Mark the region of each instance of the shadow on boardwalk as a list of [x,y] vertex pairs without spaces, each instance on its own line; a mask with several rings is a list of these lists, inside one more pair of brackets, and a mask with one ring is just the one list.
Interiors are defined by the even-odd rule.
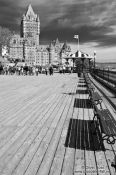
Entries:
[[76,94],[88,94],[88,90],[76,90]]
[[89,108],[87,109],[92,108],[93,108],[93,107],[92,103],[90,99],[85,99],[75,98],[74,104],[74,108]]
[[92,132],[95,131],[95,124],[91,124],[92,121],[90,120],[82,120],[74,119],[70,119],[70,121],[69,125],[66,139],[65,143],[65,147],[69,147],[71,148],[84,150],[97,151],[105,151],[104,145],[102,139],[101,140],[101,135],[99,131],[100,130],[96,130],[96,132]]

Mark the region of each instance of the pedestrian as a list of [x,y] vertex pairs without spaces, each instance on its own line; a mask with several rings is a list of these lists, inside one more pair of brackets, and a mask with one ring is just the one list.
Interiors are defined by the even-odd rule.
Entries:
[[45,74],[48,75],[48,68],[46,66],[45,70]]
[[35,68],[36,76],[38,76],[38,67]]
[[52,75],[53,75],[53,69],[52,65],[50,65],[49,70],[49,74]]
[[60,65],[59,70],[60,75],[62,72],[62,67]]
[[66,68],[64,64],[63,67],[63,74],[65,74]]
[[1,62],[0,63],[0,76],[2,74],[3,70],[3,66]]

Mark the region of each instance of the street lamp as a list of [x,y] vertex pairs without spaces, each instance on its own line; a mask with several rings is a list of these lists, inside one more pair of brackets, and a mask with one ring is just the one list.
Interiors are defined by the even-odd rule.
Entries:
[[96,59],[95,61],[96,57],[96,51],[94,51],[94,68],[95,70],[95,65]]

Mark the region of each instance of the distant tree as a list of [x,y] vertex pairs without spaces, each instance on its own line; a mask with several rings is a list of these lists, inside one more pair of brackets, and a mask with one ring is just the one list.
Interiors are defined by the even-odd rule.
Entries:
[[2,46],[6,46],[4,45],[9,46],[9,43],[12,36],[12,32],[7,28],[1,27],[0,25],[0,53],[1,55],[2,47]]

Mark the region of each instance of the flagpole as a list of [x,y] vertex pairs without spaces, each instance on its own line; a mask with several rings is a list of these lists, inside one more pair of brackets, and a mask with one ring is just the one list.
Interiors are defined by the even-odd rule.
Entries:
[[79,35],[74,35],[74,38],[77,39],[78,39],[78,52],[79,50]]

